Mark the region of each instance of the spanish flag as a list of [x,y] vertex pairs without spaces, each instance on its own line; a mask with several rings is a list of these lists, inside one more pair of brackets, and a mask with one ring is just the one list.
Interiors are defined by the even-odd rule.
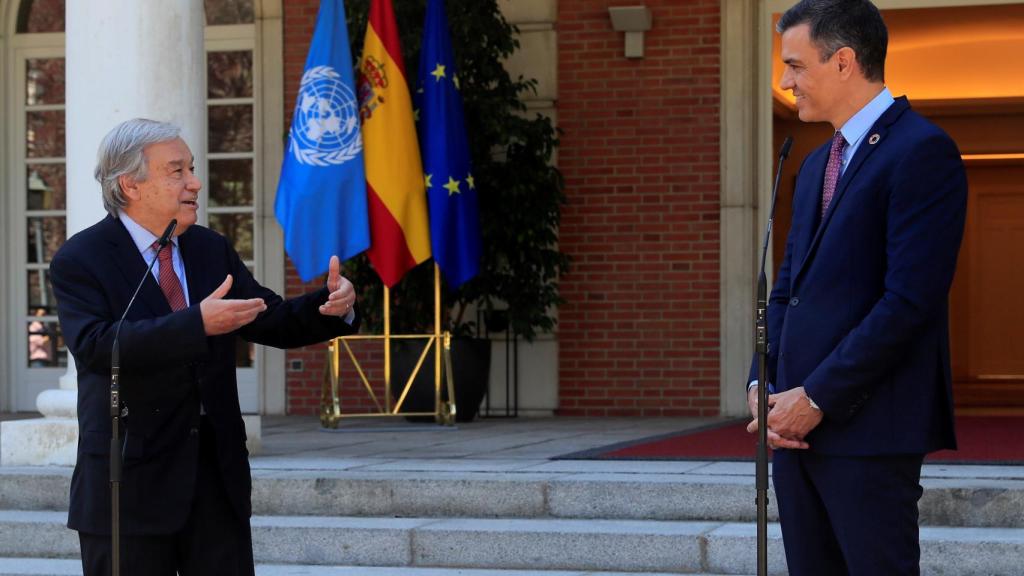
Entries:
[[366,173],[371,245],[367,252],[371,262],[384,283],[390,287],[398,283],[408,270],[431,257],[431,250],[424,176],[415,127],[409,88],[399,42],[399,37],[391,0],[373,0],[359,70],[358,86]]

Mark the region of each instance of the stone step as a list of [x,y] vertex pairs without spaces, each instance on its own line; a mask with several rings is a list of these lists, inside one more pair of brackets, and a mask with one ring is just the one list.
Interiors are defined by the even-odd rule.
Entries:
[[[755,521],[753,477],[733,474],[602,473],[592,472],[477,472],[256,469],[253,484],[253,510],[256,515],[298,515],[424,517],[627,519],[745,522]],[[1024,528],[1024,479],[995,477],[923,478],[924,494],[920,503],[921,525],[931,526]],[[23,510],[67,510],[71,470],[66,468],[0,468],[0,509]],[[777,520],[774,498],[770,497],[770,519]]]
[[[750,523],[615,520],[378,518],[309,516],[253,517],[253,539],[256,562],[269,564],[459,568],[539,571],[543,570],[739,574],[755,572],[755,526]],[[1024,551],[1024,528],[962,528],[926,527],[921,529],[922,573],[1003,576],[1018,576]],[[65,528],[66,513],[51,511],[0,511],[0,557],[73,558],[79,554],[76,533]],[[771,574],[785,574],[785,563],[778,524],[769,526],[769,559]]]
[[[338,566],[285,565],[259,564],[256,568],[256,576],[642,576],[672,576],[666,573],[563,571],[464,569],[439,568],[390,567]],[[0,576],[79,576],[83,573],[79,559],[0,558]]]

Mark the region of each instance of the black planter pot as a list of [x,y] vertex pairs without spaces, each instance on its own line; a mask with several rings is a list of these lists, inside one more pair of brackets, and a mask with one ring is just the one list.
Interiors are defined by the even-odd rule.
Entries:
[[[453,369],[457,422],[470,422],[475,418],[487,390],[490,367],[491,343],[489,339],[453,338],[451,342],[451,355]],[[424,342],[419,340],[391,340],[391,366],[392,398],[397,401],[423,349]],[[432,346],[401,408],[401,412],[434,412],[434,347]],[[442,360],[442,401],[448,401],[445,367]],[[412,421],[432,421],[430,417],[407,417]]]

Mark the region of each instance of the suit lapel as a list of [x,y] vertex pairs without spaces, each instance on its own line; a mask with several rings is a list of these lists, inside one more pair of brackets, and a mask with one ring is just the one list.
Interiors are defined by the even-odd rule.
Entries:
[[[871,155],[883,147],[890,127],[909,107],[906,97],[900,97],[884,112],[868,131],[839,181],[829,207],[816,228],[812,225],[806,228],[813,231],[813,235],[803,255],[798,268],[793,277],[794,283],[806,267],[826,231],[834,213],[839,209],[859,170]],[[805,210],[808,206],[813,210],[820,210],[820,197],[824,179],[824,170],[827,159],[827,152],[820,168],[820,172],[816,174],[816,181],[818,194],[814,201],[802,203]],[[813,223],[814,213],[807,215]]]
[[808,162],[806,166],[811,170],[810,182],[817,185],[808,188],[801,193],[811,196],[807,198],[794,198],[793,208],[794,212],[792,223],[800,222],[805,223],[799,228],[800,233],[795,239],[793,261],[799,263],[793,275],[794,280],[806,261],[810,246],[816,230],[815,223],[817,219],[816,211],[819,209],[825,170],[827,163],[828,151],[826,147],[821,147],[818,153],[820,157]]
[[[124,281],[132,292],[142,276],[146,271],[148,263],[139,251],[131,236],[121,222],[111,216],[107,216],[104,222],[104,233],[110,243],[111,254],[112,260],[121,272]],[[158,316],[169,314],[171,309],[153,276],[150,272],[143,282],[137,300],[148,308],[153,315]]]
[[178,244],[184,264],[190,306],[198,303],[212,291],[209,287],[209,280],[205,272],[210,268],[203,265],[203,259],[204,253],[198,245],[195,236],[187,231],[178,238]]

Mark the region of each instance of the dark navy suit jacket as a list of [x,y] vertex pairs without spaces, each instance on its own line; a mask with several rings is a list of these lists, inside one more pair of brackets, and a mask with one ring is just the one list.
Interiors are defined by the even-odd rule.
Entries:
[[[913,111],[905,97],[897,99],[871,128],[842,175],[827,213],[820,218],[820,201],[829,147],[828,142],[808,155],[799,172],[793,204],[793,217],[782,263],[770,298],[768,314],[770,351],[768,375],[776,393],[801,386],[824,411],[824,419],[806,438],[814,452],[838,455],[918,454],[955,446],[949,341],[948,297],[964,227],[967,187],[964,167],[955,143],[941,130]],[[757,379],[756,357],[749,379]]]
[[[121,524],[123,534],[169,534],[182,528],[190,509],[198,465],[200,401],[214,430],[220,469],[232,507],[241,519],[250,517],[251,480],[235,375],[236,337],[276,347],[291,347],[311,344],[354,331],[340,319],[321,315],[317,309],[328,297],[326,288],[286,302],[256,282],[226,238],[208,229],[193,224],[178,240],[185,267],[191,306],[173,313],[152,274],[148,276],[120,331],[121,395],[129,411],[122,431],[124,463],[121,491]],[[77,365],[79,434],[78,458],[71,484],[69,528],[96,534],[110,534],[109,450],[111,433],[109,402],[111,351],[115,327],[147,265],[121,221],[110,216],[69,239],[54,257],[50,267],[63,335]],[[199,303],[222,283],[228,272],[234,277],[227,299],[264,298],[268,307],[254,322],[235,333],[212,337],[205,336]]]

